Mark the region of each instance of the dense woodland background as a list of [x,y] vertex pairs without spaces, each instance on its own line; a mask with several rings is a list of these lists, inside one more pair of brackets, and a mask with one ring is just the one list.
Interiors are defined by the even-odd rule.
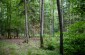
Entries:
[[[83,0],[0,0],[0,55],[54,55],[60,55],[60,53],[66,55],[85,55],[85,1]],[[59,14],[59,10],[61,10],[60,11],[60,17]],[[59,5],[58,1],[60,1],[60,3]],[[58,10],[59,7],[61,9]],[[60,38],[64,37],[63,38],[63,39]],[[41,47],[43,48],[38,48]],[[60,7],[58,6],[60,5]],[[18,52],[17,50],[18,48]],[[59,50],[60,48],[60,52]],[[13,43],[10,43],[11,42]]]

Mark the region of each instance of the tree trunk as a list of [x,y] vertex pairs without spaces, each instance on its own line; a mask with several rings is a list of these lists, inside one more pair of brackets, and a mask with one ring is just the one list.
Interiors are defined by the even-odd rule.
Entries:
[[50,28],[50,34],[48,35],[52,36],[52,6],[51,8],[52,4],[52,0],[50,0],[50,5],[49,3],[50,7],[50,26],[49,24]]
[[41,4],[40,9],[41,7],[40,12],[40,46],[41,48],[44,47],[43,44],[43,32],[44,28],[43,30],[44,24],[44,0],[40,0],[40,6]]
[[[8,38],[11,39],[11,29],[10,31],[11,27],[11,0],[10,0],[10,4],[9,2],[8,5],[7,10],[8,8],[7,12],[8,10],[7,20],[8,22],[7,21],[8,25],[7,30],[8,34]],[[10,13],[10,14],[9,15],[9,13]]]
[[51,20],[52,24],[52,27],[51,32],[52,30],[52,35],[54,38],[54,1],[51,0],[52,12],[51,14],[52,18],[52,22]]
[[54,1],[50,0],[50,12],[51,10],[50,14],[51,12],[50,24],[50,36],[54,37]]
[[27,0],[24,0],[24,4],[25,10],[25,35],[26,37],[25,42],[28,43],[29,36],[28,33],[28,17],[27,6],[28,3]]
[[59,19],[60,31],[60,54],[64,55],[63,54],[63,20],[61,11],[60,2],[61,1],[57,0],[57,4],[58,12]]

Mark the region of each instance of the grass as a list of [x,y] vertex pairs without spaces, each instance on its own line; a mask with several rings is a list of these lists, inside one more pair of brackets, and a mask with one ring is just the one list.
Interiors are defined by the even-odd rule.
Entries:
[[16,44],[3,41],[0,40],[0,55],[59,55],[59,51],[57,50],[48,50],[42,49],[35,47],[31,46],[28,44],[26,44],[26,43],[22,45],[18,45]]
[[18,52],[17,51],[19,48],[17,45],[8,43],[3,41],[0,41],[0,55],[10,55],[8,54],[13,55],[18,55]]
[[4,41],[0,41],[0,55],[26,55],[26,52],[22,49],[24,48],[20,48],[22,47],[18,45],[13,43],[9,43]]
[[[28,51],[28,55],[55,55],[59,55],[59,52],[55,50],[51,51],[52,50],[48,50],[37,48],[39,49],[35,48],[29,48],[32,50]],[[29,53],[30,53],[31,54],[29,54]]]

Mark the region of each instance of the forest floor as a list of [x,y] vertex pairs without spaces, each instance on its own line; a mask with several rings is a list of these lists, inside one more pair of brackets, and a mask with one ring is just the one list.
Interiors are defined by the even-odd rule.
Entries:
[[28,45],[27,43],[23,43],[24,39],[6,39],[0,40],[0,55],[59,55],[58,51],[56,51],[58,52],[49,50],[41,49],[40,48],[40,39],[38,38],[30,38]]
[[[26,44],[25,42],[24,44],[24,39],[2,39],[2,41],[3,41],[11,43],[16,44],[21,46]],[[33,47],[36,46],[34,47],[39,47],[40,43],[39,44],[40,41],[39,40],[41,39],[37,38],[30,38],[29,40],[29,44],[28,42],[29,46]]]

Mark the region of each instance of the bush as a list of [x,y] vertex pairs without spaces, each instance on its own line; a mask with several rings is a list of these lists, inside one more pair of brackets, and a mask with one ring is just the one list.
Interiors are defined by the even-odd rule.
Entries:
[[46,37],[45,40],[45,48],[49,50],[55,50],[57,46],[57,41],[56,37]]
[[68,33],[64,34],[66,35],[64,42],[64,47],[65,53],[64,51],[65,55],[85,55],[85,22],[79,22],[77,23],[76,23],[72,25],[68,28]]

